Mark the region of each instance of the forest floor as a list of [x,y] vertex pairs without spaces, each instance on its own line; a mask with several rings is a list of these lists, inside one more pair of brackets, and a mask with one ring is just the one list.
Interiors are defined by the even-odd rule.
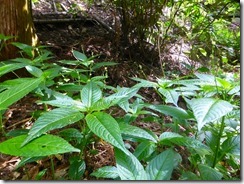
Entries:
[[[116,34],[112,31],[115,27],[114,21],[116,18],[112,10],[107,7],[102,6],[98,3],[90,7],[79,1],[72,0],[62,1],[55,1],[61,3],[55,7],[53,1],[39,0],[39,2],[34,4],[33,9],[33,17],[35,21],[35,25],[36,31],[42,45],[48,46],[54,55],[53,61],[68,59],[75,59],[72,55],[72,49],[77,50],[84,53],[88,56],[99,55],[94,62],[107,61],[114,61],[120,63],[108,69],[108,83],[113,86],[131,86],[135,83],[129,77],[136,77],[143,78],[148,80],[155,81],[156,77],[160,78],[169,72],[170,73],[178,72],[177,75],[183,75],[187,72],[179,61],[179,57],[185,57],[178,54],[176,59],[175,53],[179,53],[172,51],[167,53],[167,59],[164,59],[164,71],[162,71],[161,65],[159,60],[160,56],[156,52],[146,58],[137,53],[137,48],[130,49],[121,48],[119,41],[116,38]],[[42,160],[35,163],[30,163],[21,168],[15,169],[20,161],[19,157],[8,156],[0,154],[0,180],[34,180],[39,172],[46,168],[50,168],[50,159]],[[9,108],[5,115],[4,123],[6,132],[20,128],[29,128],[33,123],[32,113],[43,108],[35,103],[36,98],[30,95],[28,95]],[[110,146],[106,144],[102,146],[97,144],[98,153],[103,152],[102,158],[94,156],[90,159],[89,167],[95,169],[105,165],[114,165],[113,153]],[[69,161],[64,156],[60,158],[54,157],[55,178],[65,178],[69,168]],[[156,102],[161,99],[154,92],[144,90],[143,95],[149,102]],[[143,128],[149,128],[155,132],[161,129],[158,124],[145,124],[138,122],[137,125]],[[83,19],[75,21],[58,21],[58,19],[65,19],[74,17],[74,15]],[[42,180],[52,180],[51,168],[42,178]],[[95,179],[86,177],[83,179]],[[1,142],[5,138],[0,138]],[[49,21],[53,18],[53,22]],[[149,63],[148,58],[151,59]]]

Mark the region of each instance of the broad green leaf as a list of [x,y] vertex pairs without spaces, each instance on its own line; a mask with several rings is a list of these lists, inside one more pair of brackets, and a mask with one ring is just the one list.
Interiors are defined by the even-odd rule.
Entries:
[[226,153],[227,154],[232,154],[238,156],[240,156],[241,151],[240,150],[240,146],[241,142],[240,140],[240,136],[233,136],[235,137],[230,137],[223,142],[221,146],[222,147],[222,151]]
[[100,63],[95,63],[93,67],[92,66],[92,70],[95,70],[102,67],[111,66],[117,65],[119,63],[111,62],[98,62]]
[[26,157],[22,159],[21,160],[15,168],[15,170],[16,170],[21,167],[27,164],[28,163],[34,162],[42,159],[46,157],[41,157],[43,156],[39,157]]
[[129,136],[140,138],[152,141],[156,143],[157,143],[157,139],[156,139],[150,134],[146,131],[138,127],[123,123],[120,123],[119,126],[122,134]]
[[173,81],[171,80],[161,78],[161,79],[158,78],[157,80],[159,88],[160,87],[165,88],[169,87],[173,85]]
[[43,73],[42,70],[41,70],[38,68],[34,66],[28,65],[30,66],[27,66],[25,67],[29,73],[36,77],[41,77]]
[[178,106],[177,102],[178,104],[179,94],[173,89],[169,89],[159,88],[158,91],[166,98],[165,101],[167,103],[171,103],[175,105],[176,106]]
[[1,143],[0,144],[0,152],[9,155],[17,156],[30,157],[35,157],[46,156],[71,152],[80,152],[80,150],[75,148],[68,143],[68,142],[61,138],[53,135],[44,135],[36,139],[35,139],[28,144],[22,147],[21,145],[27,137],[27,135],[20,135],[22,136],[15,137]]
[[212,150],[216,150],[217,145],[219,140],[219,137],[218,132],[214,131],[205,131],[204,134],[205,132],[205,137],[206,143]]
[[92,63],[93,63],[93,60],[89,58],[89,60],[86,55],[77,51],[73,50],[72,52],[74,56],[77,60],[82,61],[81,64],[87,67]]
[[111,116],[110,115],[103,112],[96,112],[92,114],[88,114],[85,118],[88,126],[91,130],[94,133],[98,136],[111,144],[116,147],[124,151],[125,152],[127,152],[126,148],[125,148],[123,140],[121,134],[119,126],[116,120]]
[[102,92],[100,88],[93,82],[90,82],[86,84],[81,91],[81,99],[84,105],[89,108],[95,103],[102,98]]
[[83,136],[80,130],[73,128],[69,128],[65,129],[59,132],[59,135],[65,139],[65,140],[70,141],[74,140],[75,141],[78,143],[81,143]]
[[230,95],[234,95],[232,94],[239,95],[240,95],[240,85],[239,85],[237,86],[236,86],[227,93]]
[[29,57],[33,57],[34,53],[34,51],[33,53],[34,47],[31,46],[23,43],[15,42],[10,43],[12,44],[20,49],[26,53]]
[[5,74],[18,69],[22,68],[26,66],[26,64],[18,63],[6,63],[5,65],[4,61],[0,66],[0,77]]
[[143,167],[139,161],[133,154],[128,151],[127,154],[118,149],[115,148],[115,155],[117,171],[119,175],[121,180],[146,180],[148,179],[145,171]]
[[144,141],[142,142],[138,145],[133,153],[137,158],[140,162],[142,160],[146,161],[151,155],[152,157],[153,152],[155,152],[157,147],[158,146],[154,143],[149,141]]
[[198,130],[200,131],[205,124],[211,122],[215,121],[224,116],[228,113],[232,111],[233,107],[229,102],[223,100],[210,98],[202,98],[198,99],[193,99],[191,100],[189,105],[190,105],[198,124]]
[[217,180],[221,180],[223,176],[223,174],[212,168],[206,165],[200,164],[199,163],[198,169],[199,167],[200,176],[202,180],[210,180],[214,181]]
[[203,54],[205,56],[207,56],[207,54],[206,50],[202,48],[198,48],[202,55]]
[[27,79],[23,82],[20,84],[16,85],[12,87],[7,90],[6,90],[1,93],[0,94],[0,111],[1,109],[5,109],[9,106],[16,102],[22,98],[30,92],[37,88],[40,83],[41,83],[43,79],[42,78],[39,78],[35,79]]
[[195,173],[188,171],[184,172],[180,177],[179,180],[189,180],[187,181],[192,180],[200,180],[200,179]]
[[63,93],[53,92],[53,94],[52,94],[54,98],[53,100],[45,101],[39,101],[39,102],[48,104],[54,106],[62,108],[76,108],[81,111],[86,111],[86,108],[85,107],[80,101],[74,100],[70,97],[67,95],[61,94]]
[[188,119],[192,117],[183,109],[178,107],[176,107],[165,105],[152,105],[148,104],[150,105],[145,106],[153,110],[157,111],[166,115],[172,116],[172,117],[180,119]]
[[0,41],[3,41],[1,40],[6,41],[12,38],[15,38],[15,36],[5,36],[4,34],[0,34]]
[[188,87],[189,86],[194,87],[195,85],[195,87],[201,84],[204,84],[202,83],[204,82],[199,79],[186,79],[184,80],[177,80],[173,81],[174,84],[178,86],[178,85],[182,85]]
[[57,61],[57,62],[67,65],[72,65],[76,66],[80,64],[81,63],[80,60],[61,60]]
[[230,82],[224,79],[223,79],[216,77],[217,82],[225,89],[230,89],[232,85]]
[[94,176],[98,178],[108,178],[115,179],[119,177],[118,171],[116,167],[112,166],[103,166],[105,167],[100,168],[97,170],[91,173],[91,176]]
[[136,78],[131,78],[134,80],[141,83],[136,84],[136,87],[151,87],[155,88],[159,85],[157,83],[149,81],[144,79]]
[[13,87],[16,85],[18,85],[24,82],[28,82],[26,81],[31,79],[33,78],[15,78],[17,79],[12,79],[4,81],[5,82],[0,83],[0,86],[2,86],[6,89]]
[[99,100],[95,103],[94,103],[90,109],[90,111],[99,111],[108,109],[109,107],[113,105],[111,101],[110,101],[105,98],[102,98]]
[[68,83],[70,84],[61,84],[55,89],[60,90],[62,90],[66,92],[76,92],[82,90],[83,86],[82,85],[72,84]]
[[108,78],[107,76],[95,76],[90,79],[91,81],[96,83],[97,85],[101,87],[105,86],[105,84],[101,81]]
[[186,146],[186,147],[194,149],[199,155],[203,155],[210,154],[210,148],[205,145],[201,142],[193,138],[188,137],[184,137],[176,133],[172,132],[165,132],[161,134],[159,138],[159,143],[165,145],[170,145],[174,144],[182,146]]
[[39,117],[31,128],[26,139],[23,144],[24,145],[26,144],[35,138],[40,136],[48,131],[56,129],[61,128],[74,123],[80,120],[85,116],[77,110],[65,108],[56,108],[58,109],[54,109],[46,113]]
[[14,129],[10,131],[5,135],[7,136],[12,137],[21,136],[19,135],[24,135],[28,134],[29,130],[30,129]]
[[197,73],[194,74],[203,82],[207,82],[209,84],[216,85],[216,83],[215,76],[207,74]]
[[117,92],[105,98],[105,100],[112,103],[112,105],[113,105],[117,104],[122,103],[127,100],[131,98],[136,95],[139,89],[139,88],[134,87],[128,88],[122,87],[124,88],[119,88]]
[[169,149],[165,151],[156,156],[154,159],[150,161],[146,168],[146,171],[150,180],[168,180],[171,178],[172,172],[174,168],[174,164],[178,165],[179,161],[177,158],[177,153],[170,149]]
[[71,162],[71,163],[69,167],[69,172],[68,170],[69,178],[72,180],[78,180],[82,179],[84,173],[86,169],[86,165],[84,161],[83,160],[75,159]]
[[136,95],[138,88],[122,88],[118,90],[119,91],[107,97],[103,98],[102,98],[95,103],[94,103],[90,109],[92,111],[97,111],[104,110],[112,106],[117,104],[122,105],[120,104],[126,103],[126,101]]
[[36,177],[35,175],[35,180],[38,180],[36,181],[41,180],[42,180],[42,178],[46,173],[48,169],[46,169],[48,168],[44,169],[37,173]]
[[56,66],[54,67],[53,67],[44,71],[42,75],[43,77],[49,79],[49,80],[57,77],[61,75],[60,70],[61,72],[61,67],[60,66]]
[[171,132],[163,132],[159,137],[159,141],[161,141],[173,138],[178,138],[176,137],[182,138],[183,136],[177,133]]
[[[34,62],[35,66],[40,66],[44,65],[42,63],[45,61],[47,61],[55,57],[51,56],[54,54],[50,51],[44,50],[46,51],[44,51],[37,56],[32,60],[32,66]],[[55,64],[46,62],[45,65],[45,67],[50,66],[55,66],[53,65]]]
[[73,50],[72,52],[74,56],[77,60],[83,61],[87,60],[87,58],[85,54],[78,52],[80,51]]

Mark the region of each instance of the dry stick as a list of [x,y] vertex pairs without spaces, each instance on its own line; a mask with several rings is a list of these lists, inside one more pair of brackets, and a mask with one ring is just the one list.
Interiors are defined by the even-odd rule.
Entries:
[[4,137],[5,133],[2,117],[1,112],[0,113],[0,136],[2,134]]
[[57,8],[56,5],[55,0],[52,0],[52,3],[54,12],[57,12]]
[[65,12],[68,12],[68,10],[64,4],[62,3],[60,3],[60,5]]
[[8,126],[8,129],[23,123],[24,122],[30,121],[32,118],[33,117],[28,117],[30,118],[27,118],[17,122],[18,123],[11,124],[13,125]]
[[89,15],[94,19],[96,20],[94,21],[96,21],[100,24],[108,31],[109,31],[109,32],[114,34],[115,32],[115,30],[106,24],[106,23],[93,13],[94,14]]
[[70,22],[81,21],[85,21],[85,19],[83,18],[65,18],[61,19],[53,18],[51,19],[35,19],[33,20],[35,24],[36,23],[55,23]]

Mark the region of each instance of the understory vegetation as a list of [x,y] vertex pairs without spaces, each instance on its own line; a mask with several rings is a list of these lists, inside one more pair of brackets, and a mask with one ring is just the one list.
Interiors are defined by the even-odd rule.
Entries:
[[[27,71],[30,77],[20,77],[0,82],[0,134],[5,140],[0,143],[0,153],[22,158],[16,169],[23,167],[27,164],[47,159],[51,162],[52,180],[110,179],[120,180],[240,180],[240,48],[240,28],[237,15],[240,14],[240,5],[234,1],[227,0],[219,1],[209,0],[205,1],[129,0],[108,0],[107,5],[113,9],[119,21],[115,27],[115,43],[123,48],[122,53],[128,48],[132,53],[134,49],[151,64],[160,67],[162,74],[153,80],[146,78],[136,77],[130,78],[134,83],[133,87],[115,86],[107,82],[110,77],[108,69],[121,64],[117,62],[105,61],[96,62],[97,56],[72,49],[73,60],[57,60],[53,62],[52,52],[45,46],[32,47],[22,43],[11,43],[20,49],[22,57],[0,62],[0,76],[4,76],[17,70],[22,69]],[[42,105],[43,109],[33,111],[34,122],[30,129],[15,129],[8,132],[4,129],[5,113],[14,103],[31,94],[37,98],[36,104]],[[164,68],[171,64],[166,58],[168,51],[178,43],[188,44],[189,48],[184,54],[188,57],[187,61],[182,63],[187,71],[183,76],[180,72],[169,71]],[[104,146],[109,147],[113,163],[94,169],[90,169],[88,161],[92,162],[95,155],[101,154],[93,147]],[[69,168],[65,176],[60,178],[55,175],[53,159],[64,156],[69,160]],[[156,104],[147,100],[142,91],[150,91],[156,94],[158,99]],[[156,124],[160,128],[157,132],[152,129],[136,126],[137,121],[150,125]],[[0,33],[0,50],[11,37]],[[43,168],[34,179],[41,180],[49,168]],[[156,52],[158,57],[157,61],[150,59],[152,53]],[[88,1],[92,5],[94,1]]]

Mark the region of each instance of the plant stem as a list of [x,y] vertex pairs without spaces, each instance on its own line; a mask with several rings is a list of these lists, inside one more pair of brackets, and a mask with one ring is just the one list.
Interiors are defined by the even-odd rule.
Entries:
[[53,156],[51,156],[50,160],[51,158],[51,167],[52,175],[52,179],[55,180],[55,171],[53,159]]
[[[4,131],[4,125],[3,126],[2,115],[0,114],[0,134],[2,134],[4,136],[5,135],[5,131]],[[1,112],[0,112],[1,113]]]
[[225,121],[225,116],[222,118],[221,125],[218,136],[217,146],[216,147],[214,159],[212,167],[213,168],[216,166],[217,162],[218,155],[220,147],[220,143],[221,139],[225,126],[224,119]]

